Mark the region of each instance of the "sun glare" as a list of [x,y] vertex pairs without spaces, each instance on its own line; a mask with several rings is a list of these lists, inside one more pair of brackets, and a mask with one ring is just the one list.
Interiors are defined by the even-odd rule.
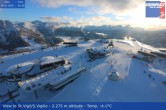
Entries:
[[146,18],[145,15],[145,5],[141,5],[140,7],[134,10],[133,11],[131,15],[132,16],[129,22],[132,26],[137,27],[143,27],[141,28],[156,30],[161,29],[166,27],[166,21],[165,19],[155,18]]

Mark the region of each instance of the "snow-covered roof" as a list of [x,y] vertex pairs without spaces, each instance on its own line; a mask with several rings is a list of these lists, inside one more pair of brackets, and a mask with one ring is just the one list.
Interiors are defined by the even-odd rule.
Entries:
[[46,56],[44,57],[43,57],[39,60],[42,62],[44,62],[50,60],[54,60],[56,58],[53,56]]
[[[48,84],[54,84],[58,83],[68,77],[72,75],[78,73],[76,72],[81,71],[85,69],[84,67],[77,68],[77,66],[71,68],[73,69],[70,70],[71,66],[72,65],[65,65],[67,66],[63,66],[59,67],[56,69],[43,73],[42,74],[30,79],[23,81],[18,82],[18,84],[23,90],[27,92],[31,92],[44,86]],[[69,70],[71,71],[68,71],[64,74],[62,74],[60,73],[66,71],[64,70]]]
[[85,70],[85,68],[83,67],[81,67],[77,69],[76,68],[72,71],[69,72],[72,74],[66,74],[65,76],[58,79],[56,79],[52,80],[49,84],[54,85],[59,84],[57,83],[61,82],[65,80],[70,76],[76,74],[81,71]]
[[31,70],[34,65],[34,62],[23,62],[25,63],[16,64],[8,68],[6,72],[8,74],[4,74],[6,75],[9,76],[7,75],[16,74],[22,74],[30,70],[30,68]]
[[107,34],[103,33],[97,33],[96,31],[96,34],[104,36],[108,35]]
[[[62,66],[47,72],[43,73],[42,74],[30,79],[23,81],[18,82],[19,86],[24,90],[28,92],[34,91],[35,90],[47,84],[52,80],[54,80],[61,77],[60,73],[65,70],[67,70],[72,66],[68,65],[64,65],[66,66]],[[26,88],[30,88],[29,90]],[[34,85],[36,86],[33,86]]]
[[40,65],[44,65],[56,62],[62,61],[64,59],[60,58],[51,56],[48,56],[46,57],[41,58],[40,62],[41,61]]

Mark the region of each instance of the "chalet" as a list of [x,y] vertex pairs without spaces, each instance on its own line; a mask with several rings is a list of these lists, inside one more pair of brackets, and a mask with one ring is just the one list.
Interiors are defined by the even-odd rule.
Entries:
[[68,47],[73,46],[77,46],[78,42],[66,42],[62,43],[64,44]]

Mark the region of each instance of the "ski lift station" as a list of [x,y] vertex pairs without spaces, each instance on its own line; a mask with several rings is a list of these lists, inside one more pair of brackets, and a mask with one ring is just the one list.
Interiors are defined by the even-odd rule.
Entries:
[[40,58],[42,59],[36,60],[31,61],[18,64],[12,66],[7,69],[6,76],[8,81],[21,81],[23,77],[24,78],[26,78],[22,76],[33,77],[37,76],[37,75],[42,73],[56,68],[63,65],[69,64],[70,63],[66,60],[60,57],[48,56],[44,57]]
[[63,44],[67,45],[66,46],[66,47],[77,46],[78,44],[78,42],[64,42]]

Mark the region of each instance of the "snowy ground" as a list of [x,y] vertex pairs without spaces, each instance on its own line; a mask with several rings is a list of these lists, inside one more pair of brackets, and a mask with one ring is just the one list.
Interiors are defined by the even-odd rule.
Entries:
[[[87,69],[85,73],[84,73],[78,78],[71,83],[64,87],[56,91],[52,92],[48,91],[43,88],[37,90],[37,96],[35,96],[33,92],[31,93],[26,93],[19,88],[20,94],[15,100],[24,101],[45,101],[66,102],[85,101],[102,102],[102,101],[119,102],[162,102],[166,101],[166,85],[163,84],[163,81],[166,81],[166,60],[159,61],[159,59],[155,59],[155,62],[151,64],[136,59],[130,58],[127,54],[134,52],[141,48],[136,41],[123,41],[113,40],[115,46],[110,55],[104,58],[98,59],[92,62],[88,62],[88,57],[86,53],[86,48],[91,48],[106,47],[107,44],[103,44],[98,42],[98,40],[92,40],[88,41],[80,41],[77,47],[69,47],[61,46],[56,49],[52,48],[45,49],[44,51],[35,51],[31,53],[27,53],[8,56],[3,57],[4,63],[0,64],[0,72],[5,73],[6,69],[15,64],[21,63],[32,60],[38,59],[45,56],[53,56],[57,55],[66,58],[74,64],[81,65]],[[122,79],[118,81],[113,81],[108,78],[108,74],[113,71],[118,71],[122,77]],[[9,82],[0,82],[0,85],[5,85]]]

